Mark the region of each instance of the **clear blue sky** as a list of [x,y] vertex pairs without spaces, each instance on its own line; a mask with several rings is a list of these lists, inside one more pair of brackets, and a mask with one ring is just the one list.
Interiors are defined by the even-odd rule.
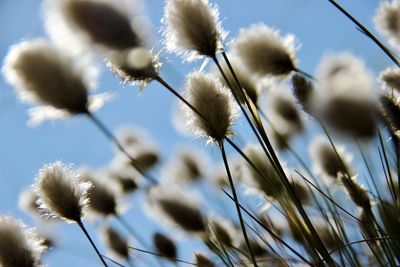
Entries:
[[[0,173],[0,213],[10,213],[21,218],[28,224],[34,223],[17,208],[19,191],[32,183],[36,172],[43,164],[58,160],[79,165],[84,164],[94,168],[100,167],[108,163],[113,157],[113,149],[100,132],[85,118],[77,118],[54,122],[47,122],[36,128],[28,128],[26,124],[27,118],[27,107],[18,102],[12,89],[0,78]],[[370,40],[357,31],[354,26],[325,0],[214,0],[220,6],[220,15],[224,28],[230,32],[229,37],[233,37],[240,27],[245,27],[257,22],[262,22],[280,29],[284,33],[295,33],[303,46],[298,54],[300,68],[312,73],[321,56],[328,51],[350,51],[364,58],[370,68],[376,72],[391,63]],[[157,84],[151,84],[140,94],[137,88],[120,85],[118,80],[104,70],[100,84],[100,91],[116,91],[120,96],[97,113],[112,130],[126,124],[133,124],[147,128],[160,146],[164,158],[168,158],[174,146],[178,143],[192,141],[181,137],[174,131],[170,121],[171,107],[175,99]],[[10,45],[23,39],[36,37],[44,35],[41,19],[40,0],[0,0],[0,59],[4,58]],[[99,266],[87,243],[79,233],[74,225],[66,225],[56,228],[62,238],[62,245],[69,253],[56,252],[50,254],[46,261],[51,266]],[[372,27],[370,22],[378,1],[374,0],[342,1],[350,11],[370,28]],[[168,65],[172,65],[182,73],[188,73],[195,65],[183,64],[171,55],[166,67],[162,70],[167,80],[179,89],[183,80],[171,72]],[[163,11],[163,0],[145,0],[146,10],[157,34]],[[133,203],[127,217],[137,228],[146,232],[154,226],[148,226],[137,204]],[[79,259],[76,255],[88,255],[89,261]],[[206,147],[207,151],[215,154],[212,148]],[[182,254],[182,258],[191,259],[189,255]]]

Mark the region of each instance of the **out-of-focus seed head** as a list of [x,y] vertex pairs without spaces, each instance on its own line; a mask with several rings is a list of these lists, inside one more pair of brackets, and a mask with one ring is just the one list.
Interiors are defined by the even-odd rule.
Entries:
[[376,109],[376,98],[372,74],[365,66],[364,62],[348,53],[343,53],[335,55],[329,55],[323,58],[318,68],[317,77],[319,88],[313,99],[313,114],[321,120],[340,132],[358,138],[369,138],[373,137],[376,131],[376,123],[375,119]]
[[74,68],[71,60],[63,54],[53,45],[46,41],[38,38],[37,40],[27,41],[12,46],[4,61],[3,72],[7,80],[17,91],[24,100],[39,102],[41,104],[52,106],[58,109],[64,110],[73,114],[86,112],[88,103],[87,87],[81,73]]
[[364,186],[358,183],[357,184],[356,176],[349,177],[347,174],[341,173],[340,173],[338,177],[341,181],[346,190],[354,204],[364,209],[365,210],[371,210],[371,201],[366,190]]
[[[229,54],[228,57],[236,76],[245,92],[254,104],[258,103],[260,92],[260,86],[258,86],[255,80],[252,76],[250,72],[242,63],[236,56]],[[238,99],[242,104],[245,103],[245,99],[239,91],[238,93],[238,87],[235,78],[227,65],[224,61],[221,65],[223,71],[228,81],[228,83],[224,78],[216,66],[213,70],[215,74],[226,87],[232,86]]]
[[382,71],[379,76],[379,82],[386,88],[390,90],[394,89],[395,90],[398,92],[400,92],[400,70],[397,68],[399,67],[391,67]]
[[200,252],[195,252],[195,262],[197,267],[215,267],[216,265],[204,254]]
[[173,261],[173,260],[177,258],[177,249],[174,242],[167,236],[158,232],[153,235],[153,243],[158,253],[167,258]]
[[383,94],[380,97],[380,104],[379,108],[380,108],[381,119],[382,119],[384,124],[390,129],[394,136],[400,137],[400,109],[399,100],[391,96],[390,96]]
[[[81,35],[89,43],[100,45],[100,46],[118,50],[136,47],[143,44],[141,37],[132,26],[132,21],[127,6],[120,1],[92,0],[61,0],[57,1],[47,1],[45,6],[48,19],[47,24],[52,23],[63,23],[68,27],[70,31]],[[50,33],[52,33],[52,25],[48,25]]]
[[25,212],[36,217],[40,217],[43,215],[40,209],[38,202],[39,197],[38,196],[36,192],[31,188],[27,188],[20,193],[19,198],[19,208]]
[[216,217],[211,219],[210,219],[208,223],[208,231],[210,236],[210,240],[214,242],[217,246],[223,245],[229,248],[232,246],[235,239],[237,230],[231,222],[225,219]]
[[304,205],[309,205],[311,202],[311,197],[309,189],[305,186],[306,185],[299,180],[297,179],[290,182],[295,195],[300,202]]
[[129,247],[128,240],[123,237],[123,236],[110,226],[105,226],[101,231],[101,237],[103,238],[104,242],[110,250],[112,253],[121,258],[127,260],[129,259]]
[[198,114],[184,104],[181,106],[185,114],[185,119],[188,127],[194,135],[205,138],[212,142],[219,142],[232,135],[233,133],[231,129],[233,123],[238,114],[238,107],[228,89],[223,86],[214,76],[201,73],[202,72],[196,72],[188,75],[187,77],[184,95],[185,99],[197,110]]
[[301,106],[305,112],[310,113],[311,109],[309,101],[310,101],[315,90],[313,85],[312,82],[307,79],[303,76],[299,74],[295,74],[294,76],[293,74],[292,81],[291,79],[292,85],[293,93],[297,101]]
[[42,240],[32,229],[28,229],[20,222],[9,216],[0,215],[0,266],[9,267],[37,267],[42,266],[41,261],[41,255],[46,249],[46,247],[42,245]]
[[[309,147],[309,153],[311,158],[313,162],[314,167],[317,173],[321,174],[325,177],[326,176],[335,181],[340,173],[352,173],[350,166],[351,156],[345,153],[344,149],[341,147],[335,146],[337,150],[338,156],[332,146],[325,138],[321,136],[314,139]],[[339,154],[340,160],[338,157]]]
[[390,44],[396,47],[399,43],[400,35],[400,6],[398,0],[393,0],[389,1],[382,1],[379,6],[377,10],[375,15],[374,20],[375,25],[379,32],[385,36],[389,40]]
[[161,65],[158,60],[158,56],[153,54],[153,52],[143,47],[137,47],[128,50],[111,52],[107,56],[109,61],[108,64],[111,70],[125,83],[133,83],[137,82],[142,88],[158,76],[158,72]]
[[151,214],[171,225],[178,227],[189,233],[191,233],[203,235],[206,230],[205,216],[202,212],[196,200],[192,197],[185,194],[179,189],[172,186],[158,186],[150,189],[148,196],[148,203],[150,208]]
[[88,205],[88,198],[87,194],[92,184],[88,182],[83,182],[78,178],[78,174],[69,167],[59,162],[45,165],[39,172],[37,176],[35,185],[39,198],[40,207],[48,216],[61,218],[69,222],[80,222]]
[[[266,248],[266,245],[264,245],[257,239],[252,238],[252,239],[249,240],[250,246],[251,249],[256,259],[264,259],[269,256],[269,253]],[[246,253],[247,255],[245,256],[246,258],[250,256],[250,253],[248,252],[248,248],[246,243],[244,239],[242,237],[238,242],[238,248],[242,251]]]
[[245,146],[244,152],[255,167],[254,168],[244,160],[243,165],[245,172],[243,176],[244,180],[243,181],[244,185],[251,189],[255,189],[266,196],[273,198],[278,198],[283,196],[284,188],[279,176],[271,163],[266,156],[263,151],[259,146],[252,144]]
[[100,181],[98,177],[94,177],[90,171],[86,170],[81,170],[79,177],[82,181],[87,182],[92,184],[91,188],[87,191],[87,196],[89,200],[88,209],[90,211],[103,216],[111,216],[117,214],[118,210],[117,200],[115,195],[104,182]]
[[165,44],[168,50],[173,53],[184,56],[185,60],[193,60],[203,56],[211,57],[215,56],[219,47],[219,43],[224,34],[220,26],[218,19],[219,13],[216,6],[209,5],[207,0],[168,0],[165,7],[165,11],[163,21],[165,25],[164,34],[165,40]]
[[196,148],[192,147],[181,147],[177,153],[176,157],[165,167],[164,172],[164,176],[168,181],[176,183],[190,183],[195,182],[206,176],[207,171],[206,156],[202,153]]
[[237,39],[232,43],[233,53],[239,57],[239,58],[248,69],[252,73],[259,76],[274,75],[274,76],[285,75],[296,69],[295,64],[296,64],[295,55],[296,50],[295,38],[293,35],[289,35],[282,37],[278,31],[260,23],[252,25],[248,28],[240,30]]
[[107,180],[113,183],[114,184],[115,192],[125,195],[132,193],[139,187],[139,183],[137,179],[138,174],[133,170],[120,166],[122,167],[111,167],[103,171],[100,175],[101,176],[107,181]]

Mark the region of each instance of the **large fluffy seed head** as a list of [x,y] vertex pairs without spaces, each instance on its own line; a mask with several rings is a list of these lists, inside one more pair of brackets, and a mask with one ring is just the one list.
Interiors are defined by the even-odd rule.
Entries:
[[309,153],[313,162],[316,172],[323,175],[335,180],[337,179],[340,173],[346,173],[351,171],[349,164],[351,160],[351,156],[347,155],[342,147],[335,146],[338,154],[334,150],[331,144],[326,139],[321,136],[314,139],[309,148]]
[[389,1],[382,1],[379,6],[375,15],[374,20],[375,25],[378,30],[388,39],[391,44],[395,46],[399,44],[400,34],[400,6],[398,0],[393,0]]
[[251,189],[255,189],[266,196],[274,198],[280,198],[283,194],[284,188],[280,178],[277,172],[260,147],[254,144],[250,144],[245,147],[244,152],[255,167],[255,168],[245,161],[244,164],[244,168],[245,172],[244,177],[244,181],[245,185]]
[[169,186],[168,187],[162,186],[158,186],[150,189],[148,197],[150,208],[150,210],[154,216],[164,220],[168,224],[178,227],[189,233],[203,234],[206,230],[205,218],[196,200],[192,197],[185,194],[179,189]]
[[196,72],[188,75],[185,88],[184,96],[189,103],[195,108],[200,115],[199,115],[184,104],[181,105],[185,113],[185,118],[188,128],[196,135],[210,140],[216,142],[221,141],[233,134],[231,128],[234,120],[238,114],[238,108],[233,99],[228,89],[221,84],[214,76],[204,74],[200,72]]
[[103,237],[104,242],[110,250],[111,252],[120,257],[127,260],[129,257],[129,247],[128,240],[123,237],[123,236],[110,226],[107,226],[102,229],[101,233],[102,239]]
[[379,80],[382,85],[386,88],[391,90],[392,89],[396,90],[396,91],[400,92],[400,70],[396,67],[390,67],[381,72],[379,76]]
[[380,108],[381,118],[386,126],[389,128],[394,135],[399,136],[400,134],[400,107],[399,100],[391,96],[385,95],[381,95],[380,100]]
[[94,177],[89,171],[85,170],[81,170],[79,177],[82,181],[92,184],[90,188],[87,193],[88,201],[89,199],[88,207],[89,211],[105,216],[113,215],[117,214],[117,202],[116,198],[114,194],[104,182],[99,181],[98,177]]
[[251,72],[259,76],[274,75],[284,75],[288,74],[295,69],[295,54],[296,50],[295,37],[292,35],[288,35],[284,37],[280,36],[279,31],[271,28],[261,23],[255,24],[245,29],[241,29],[237,38],[232,44],[233,52],[243,61],[243,65],[247,67]]
[[90,183],[79,180],[78,175],[69,167],[60,162],[56,162],[44,166],[38,173],[35,186],[39,197],[40,206],[49,216],[58,217],[73,222],[79,222],[83,216],[88,203],[87,193],[91,186]]
[[9,267],[37,267],[42,266],[40,259],[41,254],[47,248],[42,245],[42,241],[34,231],[26,228],[22,223],[9,216],[0,215],[0,266]]
[[142,44],[142,40],[132,27],[132,22],[126,11],[122,7],[121,3],[117,4],[119,1],[93,0],[61,0],[56,2],[58,6],[56,12],[58,11],[67,24],[75,30],[75,31],[85,35],[90,42],[113,49],[123,49],[135,47]]
[[197,59],[200,56],[214,57],[219,47],[219,42],[222,37],[223,33],[218,21],[218,9],[214,6],[209,5],[207,0],[168,0],[165,9],[164,19],[165,27],[164,33],[166,46],[169,51],[181,55],[185,56],[187,60]]
[[156,232],[153,236],[153,242],[156,249],[158,253],[165,257],[170,259],[173,260],[177,258],[177,249],[175,245],[174,241],[167,236],[161,233]]
[[356,181],[357,176],[353,176],[351,177],[346,174],[341,173],[339,176],[343,185],[347,191],[348,194],[355,205],[364,209],[365,210],[371,210],[371,201],[368,195],[368,193],[364,186],[360,184]]
[[34,189],[30,187],[21,192],[19,196],[19,200],[18,205],[19,203],[19,208],[25,212],[31,215],[35,218],[39,218],[44,216],[42,215],[45,215],[41,209],[39,203],[38,204],[39,197],[37,193]]
[[38,40],[26,41],[12,46],[4,61],[3,73],[8,81],[17,91],[24,98],[28,100],[35,100],[43,104],[53,106],[59,109],[63,109],[71,113],[81,113],[87,111],[87,87],[81,75],[73,67],[71,60],[61,53],[58,49],[48,42],[39,38]]
[[376,99],[374,87],[374,80],[371,73],[360,59],[348,53],[335,54],[328,55],[323,58],[317,70],[317,77],[319,88],[313,99],[313,112],[322,120],[340,132],[361,138],[367,138],[373,136],[376,130],[375,119],[374,117],[375,113]]

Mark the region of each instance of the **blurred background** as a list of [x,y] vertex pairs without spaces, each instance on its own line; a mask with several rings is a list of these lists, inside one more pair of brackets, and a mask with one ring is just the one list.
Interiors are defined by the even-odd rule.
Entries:
[[[13,215],[22,219],[27,225],[35,225],[34,221],[18,209],[18,199],[20,191],[31,185],[38,170],[45,164],[59,160],[79,166],[84,165],[94,169],[103,167],[111,161],[115,153],[113,148],[105,137],[86,118],[80,117],[44,123],[34,128],[27,127],[27,106],[19,102],[12,88],[0,76],[0,213]],[[312,74],[320,59],[326,52],[349,51],[358,56],[364,58],[367,64],[375,73],[390,65],[389,61],[376,46],[356,29],[352,23],[335,9],[328,1],[312,0],[247,0],[213,0],[219,7],[222,25],[229,33],[227,40],[234,38],[240,28],[259,22],[280,29],[282,34],[291,33],[296,35],[302,46],[297,56],[300,68]],[[218,151],[210,145],[205,146],[204,142],[181,136],[174,129],[171,119],[176,100],[164,89],[156,83],[150,83],[141,93],[137,87],[120,84],[119,80],[103,68],[99,80],[99,92],[110,91],[117,94],[113,101],[105,105],[97,114],[113,131],[124,125],[133,125],[147,129],[159,148],[163,160],[168,160],[177,145],[184,143],[191,143],[218,160]],[[25,39],[46,36],[43,26],[41,0],[0,0],[0,58],[3,59],[11,45]],[[50,226],[56,233],[55,237],[61,249],[52,251],[46,255],[45,262],[48,266],[100,266],[88,243],[75,225],[62,224]],[[179,90],[182,86],[185,74],[199,67],[198,63],[194,64],[182,63],[180,59],[172,55],[163,54],[164,65],[161,70],[163,77]],[[137,198],[131,198],[127,204],[129,208],[123,217],[150,241],[150,233],[157,227],[147,216],[136,202]],[[340,1],[358,19],[375,32],[371,20],[377,6],[378,0]],[[144,0],[144,11],[151,22],[155,41],[159,42],[161,38],[159,31],[163,14],[164,0]],[[193,249],[199,246],[196,242],[185,243],[184,237],[178,237],[179,250],[179,258],[191,261]],[[95,225],[89,225],[89,231],[95,233]],[[166,232],[174,237],[174,232]],[[155,170],[154,177],[159,174]]]

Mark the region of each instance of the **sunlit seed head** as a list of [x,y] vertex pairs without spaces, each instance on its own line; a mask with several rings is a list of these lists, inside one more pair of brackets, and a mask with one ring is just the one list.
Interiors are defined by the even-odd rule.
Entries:
[[[260,86],[257,85],[256,81],[251,74],[251,73],[242,63],[238,58],[233,55],[229,54],[228,56],[229,60],[232,65],[234,72],[242,87],[245,91],[248,96],[254,104],[257,104],[260,94]],[[220,71],[215,67],[212,72],[218,77],[223,84],[227,87],[231,86],[234,91],[237,91],[238,89],[237,83],[234,77],[227,64],[224,61],[221,65],[223,71],[228,81],[228,83],[224,78]],[[241,104],[245,103],[245,100],[239,92],[236,93],[236,95]]]
[[88,205],[88,198],[87,194],[92,184],[78,179],[78,174],[69,167],[59,162],[54,163],[45,165],[39,172],[37,176],[35,185],[39,198],[39,203],[42,210],[51,217],[58,217],[69,222],[80,222]]
[[400,34],[400,6],[397,0],[393,0],[389,1],[382,1],[379,6],[374,17],[374,22],[377,29],[382,34],[388,39],[391,44],[395,46],[399,44]]
[[204,254],[200,252],[195,252],[195,262],[197,267],[215,267],[216,265]]
[[195,108],[200,115],[196,113],[184,104],[182,104],[182,108],[185,113],[185,118],[188,128],[192,131],[194,135],[205,138],[212,142],[219,142],[232,135],[233,133],[231,128],[234,121],[238,114],[238,107],[234,101],[228,89],[223,86],[214,76],[198,72],[188,74],[184,94],[185,99]]
[[79,176],[79,179],[85,182],[92,184],[91,188],[88,190],[87,195],[89,202],[88,206],[88,210],[97,214],[104,216],[116,215],[118,209],[117,200],[115,195],[105,183],[101,181],[96,177],[90,171],[81,169]]
[[47,219],[43,211],[40,207],[39,202],[38,204],[39,197],[37,193],[33,188],[29,187],[21,192],[19,196],[19,203],[18,201],[19,208],[36,219],[38,218]]
[[173,260],[177,258],[177,248],[173,240],[167,236],[161,233],[158,232],[153,235],[153,243],[158,253],[167,258],[173,261]]
[[244,152],[252,163],[255,168],[245,161],[243,161],[243,166],[245,172],[243,176],[244,180],[243,181],[244,185],[250,189],[254,189],[268,197],[274,198],[278,198],[283,196],[284,188],[279,175],[263,151],[260,147],[254,144],[250,144],[245,147]]
[[398,99],[395,99],[394,97],[383,94],[382,94],[379,101],[380,103],[379,109],[380,109],[381,118],[386,126],[390,129],[394,136],[399,136],[400,132],[400,107]]
[[298,74],[294,74],[291,81],[292,83],[293,95],[294,95],[297,101],[301,106],[305,112],[310,113],[311,109],[309,101],[310,101],[315,90],[313,85],[311,81],[307,80],[304,76]]
[[220,26],[218,19],[219,12],[216,6],[209,5],[207,0],[168,0],[165,7],[165,11],[163,21],[165,25],[164,33],[166,46],[169,51],[183,56],[187,60],[192,60],[203,56],[214,57],[219,47],[219,43],[224,34]]
[[32,229],[28,229],[19,221],[9,216],[0,215],[0,266],[9,267],[17,266],[20,267],[37,267],[42,266],[41,261],[41,255],[47,247],[42,245],[42,239]]
[[354,176],[350,177],[346,174],[340,173],[339,178],[341,181],[351,199],[354,203],[356,205],[359,207],[363,208],[365,210],[370,210],[371,208],[371,201],[369,197],[368,193],[364,186],[360,184],[356,181],[357,176]]
[[376,94],[374,88],[374,80],[371,71],[367,69],[363,61],[348,53],[342,53],[340,54],[332,54],[324,57],[317,69],[317,77],[319,89],[313,98],[313,114],[328,125],[339,132],[353,137],[362,138],[369,138],[373,137],[376,131],[376,123],[375,119],[376,107]]
[[142,40],[134,30],[132,27],[131,20],[121,7],[118,7],[117,2],[98,0],[61,0],[60,2],[62,14],[66,20],[78,30],[85,33],[93,43],[114,49],[125,49],[135,47],[142,44]]
[[59,109],[65,110],[71,113],[83,113],[87,111],[88,98],[87,93],[87,87],[81,74],[74,67],[72,61],[52,44],[42,39],[27,41],[12,46],[4,61],[3,72],[7,81],[14,87],[23,99],[39,102],[39,104],[49,105]]
[[379,76],[379,81],[385,88],[390,90],[393,89],[399,92],[400,92],[400,70],[396,67],[390,67],[392,68],[388,68],[382,71]]
[[312,160],[315,168],[318,173],[328,176],[332,179],[336,180],[340,172],[341,173],[352,173],[349,165],[351,158],[348,154],[346,154],[343,148],[339,146],[335,145],[338,155],[335,151],[332,146],[327,139],[321,136],[314,139],[309,147],[309,153]]
[[233,41],[232,46],[233,53],[237,55],[250,72],[260,76],[272,75],[276,76],[288,74],[296,68],[295,66],[296,62],[295,57],[296,49],[295,38],[293,35],[289,35],[282,37],[278,31],[263,24],[259,23],[251,26],[249,28],[241,29],[237,38]]
[[158,72],[161,65],[158,60],[158,56],[153,54],[153,52],[143,47],[137,47],[132,49],[121,51],[110,52],[107,57],[109,61],[108,64],[111,70],[125,83],[133,83],[137,82],[142,87],[154,79],[158,76]]
[[151,214],[171,225],[180,228],[186,232],[203,235],[206,230],[205,216],[202,212],[198,203],[193,197],[186,194],[180,189],[172,186],[158,186],[150,189],[148,197],[148,203],[150,208]]
[[121,258],[127,260],[129,259],[129,247],[128,240],[122,235],[113,228],[110,226],[105,226],[101,231],[101,236],[104,242],[112,253]]

